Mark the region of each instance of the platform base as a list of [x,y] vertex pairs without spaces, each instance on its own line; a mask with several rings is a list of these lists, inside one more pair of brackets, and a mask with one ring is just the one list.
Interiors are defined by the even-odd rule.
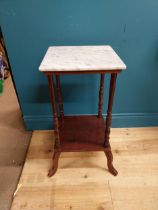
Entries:
[[67,116],[69,117],[64,117],[64,121],[60,121],[60,132],[61,150],[66,152],[69,151],[102,151],[104,150],[105,132],[105,126],[103,117],[99,118],[96,116]]
[[118,174],[112,163],[113,161],[113,157],[110,146],[106,147],[104,146],[105,138],[105,126],[103,117],[98,118],[98,116],[67,116],[69,117],[64,117],[64,119],[59,121],[60,123],[59,129],[60,143],[60,147],[59,149],[55,149],[53,157],[53,166],[50,170],[48,174],[48,176],[53,176],[57,170],[58,166],[58,160],[61,152],[70,152],[97,151],[104,151],[107,158],[107,163],[109,171],[109,172],[115,176]]

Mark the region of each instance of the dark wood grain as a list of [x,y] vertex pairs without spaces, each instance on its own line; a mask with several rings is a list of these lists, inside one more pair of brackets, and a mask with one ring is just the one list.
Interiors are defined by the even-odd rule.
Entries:
[[64,115],[64,111],[62,99],[61,91],[60,80],[60,76],[58,75],[56,75],[56,82],[57,94],[59,107],[60,115],[60,116],[63,121]]
[[114,168],[113,163],[113,155],[110,147],[107,147],[104,151],[107,158],[107,165],[110,173],[115,176],[118,174],[117,170]]
[[56,147],[60,147],[60,143],[59,132],[59,125],[57,112],[56,105],[55,95],[54,88],[54,82],[51,74],[50,76],[49,74],[48,79],[49,89],[50,93],[51,101],[53,116],[54,121],[55,135],[55,145]]
[[52,166],[48,173],[49,178],[50,177],[54,175],[58,167],[58,161],[60,154],[60,144],[59,129],[58,114],[57,116],[56,102],[55,97],[54,86],[53,75],[48,75],[48,81],[50,94],[52,107],[53,116],[54,120],[55,136],[55,146],[54,153],[52,159]]
[[101,73],[99,74],[104,73],[104,74],[106,73],[110,74],[115,73],[119,73],[123,70],[118,69],[120,70],[116,69],[117,70],[86,70],[70,71],[66,70],[62,71],[54,71],[52,68],[52,71],[44,71],[45,76],[46,75],[50,75],[55,74],[55,75],[68,74],[96,74]]
[[[60,89],[60,83],[59,76],[61,72],[59,74],[55,72],[56,77],[57,89],[57,93],[60,111],[61,118],[59,120],[58,117],[56,107],[56,103],[54,89],[54,83],[52,77],[54,72],[45,72],[45,74],[48,78],[49,87],[51,99],[55,131],[55,148],[53,158],[53,165],[49,171],[48,176],[53,176],[57,170],[58,166],[58,160],[61,152],[90,151],[104,151],[106,155],[108,168],[111,173],[116,176],[117,172],[113,165],[113,158],[109,141],[112,107],[116,80],[117,74],[122,70],[106,71],[100,71],[101,75],[99,98],[98,116],[64,116],[63,106],[62,101]],[[106,127],[105,127],[103,118],[102,113],[103,95],[104,81],[104,73],[112,73],[110,82],[109,95],[108,108],[106,120]],[[62,72],[67,74],[75,73],[75,74],[79,73],[95,73],[94,71],[82,72],[66,72]]]
[[110,86],[109,91],[108,109],[107,112],[106,122],[105,137],[105,141],[104,145],[105,147],[109,147],[110,145],[109,141],[110,135],[110,131],[112,116],[112,108],[114,96],[116,82],[117,74],[111,74]]
[[55,148],[52,159],[53,164],[51,168],[48,173],[49,178],[50,177],[53,176],[56,172],[58,168],[58,162],[61,152],[58,148],[57,151]]
[[73,151],[99,151],[104,149],[104,137],[105,129],[103,116],[102,118],[98,118],[97,116],[66,116],[68,117],[64,117],[64,122],[60,121],[60,129],[61,149],[63,151],[68,151],[66,152]]
[[104,82],[105,74],[101,74],[100,83],[99,97],[98,112],[98,117],[100,118],[102,115],[102,111],[103,101],[104,87]]

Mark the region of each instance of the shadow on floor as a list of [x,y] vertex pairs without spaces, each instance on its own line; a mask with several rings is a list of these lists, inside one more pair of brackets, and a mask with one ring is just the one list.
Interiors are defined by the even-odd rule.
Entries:
[[10,77],[4,81],[4,91],[0,98],[0,202],[0,209],[9,210],[11,205],[12,196],[16,188],[17,184],[24,162],[26,153],[32,133],[25,131],[24,125],[19,106],[12,82],[11,77]]

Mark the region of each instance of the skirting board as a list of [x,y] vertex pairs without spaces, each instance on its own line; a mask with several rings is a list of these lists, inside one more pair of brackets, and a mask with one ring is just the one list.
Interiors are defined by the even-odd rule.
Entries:
[[[153,114],[147,113],[128,113],[124,114],[113,114],[112,117],[112,127],[124,128],[125,127],[141,127],[158,126],[158,113],[151,113]],[[49,130],[53,129],[54,125],[53,123],[52,116],[50,115],[35,116],[31,115],[32,116],[23,116],[23,117],[26,127],[27,130]],[[106,115],[102,115],[104,116],[105,119],[106,117]]]

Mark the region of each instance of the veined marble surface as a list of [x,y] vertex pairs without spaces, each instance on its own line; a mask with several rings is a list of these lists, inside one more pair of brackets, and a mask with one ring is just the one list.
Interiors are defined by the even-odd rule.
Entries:
[[111,46],[103,45],[99,45],[97,46],[57,46],[49,47],[45,55],[41,64],[40,65],[39,70],[44,72],[45,71],[78,71],[97,70],[121,70],[126,69],[126,66],[120,58],[115,52],[112,48]]

